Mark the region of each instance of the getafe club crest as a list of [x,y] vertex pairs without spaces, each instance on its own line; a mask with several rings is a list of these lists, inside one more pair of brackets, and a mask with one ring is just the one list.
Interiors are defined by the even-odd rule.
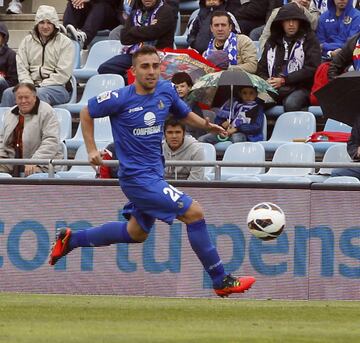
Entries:
[[352,18],[349,16],[345,16],[343,20],[343,23],[346,25],[350,24],[352,22]]

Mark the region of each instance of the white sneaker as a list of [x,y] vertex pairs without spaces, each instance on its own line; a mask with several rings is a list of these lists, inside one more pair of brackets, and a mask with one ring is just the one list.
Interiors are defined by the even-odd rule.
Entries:
[[81,49],[83,49],[85,44],[87,37],[86,33],[78,29],[75,29],[74,25],[68,24],[66,28],[68,35],[70,38],[78,42],[80,46]]
[[62,33],[66,35],[67,35],[67,31],[64,25],[60,24],[59,25],[59,29],[60,33]]
[[7,9],[6,12],[8,14],[22,14],[22,5],[20,1],[18,0],[12,0],[9,4]]

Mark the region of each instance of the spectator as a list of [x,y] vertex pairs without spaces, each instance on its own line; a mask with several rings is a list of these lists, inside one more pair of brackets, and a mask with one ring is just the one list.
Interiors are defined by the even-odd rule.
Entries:
[[126,74],[132,63],[132,54],[143,45],[150,45],[160,49],[168,47],[173,48],[174,40],[174,35],[176,23],[174,20],[173,10],[171,6],[164,4],[162,0],[137,0],[135,8],[131,12],[130,16],[126,21],[125,26],[121,31],[121,43],[125,45],[123,53],[112,58],[100,65],[98,69],[99,74],[107,74],[105,73],[120,74],[126,78]]
[[357,33],[348,40],[339,52],[334,57],[330,63],[329,67],[328,74],[329,81],[333,80],[337,76],[338,76],[344,72],[351,66],[353,66],[354,70],[359,71],[360,69],[360,57],[359,53],[360,45],[360,33]]
[[302,11],[296,4],[291,3],[282,7],[279,11],[271,26],[271,34],[266,44],[260,60],[258,66],[257,74],[265,80],[278,91],[278,95],[276,99],[277,103],[283,105],[286,111],[296,111],[308,106],[310,90],[313,83],[313,78],[317,67],[320,63],[321,57],[320,46],[315,34],[311,29],[309,21]]
[[328,0],[328,10],[320,16],[317,33],[321,46],[323,59],[332,59],[340,50],[340,49],[350,37],[359,32],[360,28],[360,12],[354,8],[351,0]]
[[[221,11],[215,11],[212,15],[210,23],[210,28],[214,37],[209,42],[207,49],[203,54],[205,58],[211,60],[211,55],[218,51],[222,51],[226,52],[229,68],[230,69],[239,69],[251,73],[255,73],[257,66],[257,52],[254,44],[249,37],[241,34],[236,34],[232,31],[233,27],[231,18],[227,12]],[[222,69],[227,69],[225,65]]]
[[[199,12],[195,20],[191,24],[189,28],[189,35],[187,38],[188,43],[190,47],[196,50],[201,54],[206,50],[211,39],[212,35],[210,28],[211,19],[213,12],[218,11],[226,11],[226,0],[200,0],[200,7]],[[236,19],[233,15],[229,13],[230,17],[231,17],[232,27],[236,33],[241,33],[240,28],[237,23]]]
[[[256,88],[250,87],[236,87],[236,96],[238,100],[234,102],[232,110],[230,115],[230,100],[226,101],[224,105],[219,110],[215,118],[215,123],[224,127],[227,131],[229,140],[233,143],[248,141],[259,141],[264,139],[262,132],[264,120],[264,112],[261,99],[256,98],[258,94]],[[212,133],[209,133],[199,138],[199,141],[214,144],[226,140],[226,137],[219,136]]]
[[[36,87],[39,99],[53,105],[65,103],[70,100],[71,85],[70,81],[73,69],[74,53],[74,47],[72,41],[59,31],[59,19],[54,7],[42,5],[38,8],[35,18],[35,24],[34,28],[21,42],[19,46],[16,58],[18,77],[20,83],[33,83]],[[4,90],[1,106],[11,106],[15,105],[15,97],[12,88]]]
[[8,5],[6,12],[6,14],[22,14],[22,3],[21,3],[23,0],[22,1],[18,0],[11,0]]
[[[185,135],[185,127],[183,123],[171,116],[166,119],[164,126],[165,139],[162,147],[165,161],[204,161],[205,159],[204,151],[202,147],[195,138]],[[192,166],[182,166],[178,167],[168,166],[165,169],[165,179],[176,179],[198,181],[204,179],[204,167]]]
[[[293,0],[292,2],[296,3],[303,11],[305,15],[308,19],[310,23],[312,30],[316,30],[320,13],[318,9],[314,6],[311,4],[310,0]],[[261,51],[263,51],[266,42],[270,36],[270,28],[273,21],[277,15],[280,9],[280,7],[278,7],[273,10],[265,26],[261,36],[259,40],[260,48]]]
[[[354,162],[360,162],[360,115],[355,120],[352,129],[351,133],[350,138],[347,144],[347,151],[350,156]],[[352,176],[360,179],[360,167],[353,167],[351,168],[341,168],[333,169],[331,176]]]
[[69,37],[79,42],[81,48],[86,48],[96,35],[98,30],[112,29],[118,25],[118,0],[68,0],[64,14],[63,22],[66,27]]
[[16,85],[18,81],[16,66],[16,53],[12,49],[8,47],[9,33],[7,28],[4,23],[0,23],[0,100],[4,91],[4,90],[8,88]]
[[[188,98],[189,93],[193,85],[193,82],[189,74],[185,72],[178,72],[173,75],[171,80],[175,85],[177,91],[181,99],[187,103],[193,112],[197,114],[203,118],[203,113],[200,107],[197,102],[193,101]],[[186,132],[193,136],[194,138],[198,138],[205,133],[205,131],[188,126],[186,126]]]
[[[14,87],[14,91],[16,100],[16,106],[4,114],[3,125],[0,132],[0,158],[48,159],[59,159],[63,158],[62,149],[60,143],[60,126],[54,111],[51,106],[37,98],[35,86],[31,83],[20,83]],[[21,166],[7,165],[1,164],[0,171],[12,174],[17,177],[23,172],[25,176],[40,172],[45,172],[49,169],[47,165],[29,165]]]

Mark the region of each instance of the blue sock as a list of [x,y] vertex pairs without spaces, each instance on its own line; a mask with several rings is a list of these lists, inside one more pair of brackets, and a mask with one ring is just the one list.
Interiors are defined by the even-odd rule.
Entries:
[[129,234],[127,230],[127,222],[109,222],[98,227],[72,232],[69,243],[69,249],[71,250],[78,247],[89,247],[104,246],[117,243],[139,243],[132,239]]
[[215,247],[211,242],[207,229],[206,224],[204,219],[203,219],[187,225],[187,230],[188,238],[190,242],[192,248],[203,265],[205,269],[211,278],[212,279],[214,288],[220,288],[222,284],[222,281],[226,274],[221,260]]

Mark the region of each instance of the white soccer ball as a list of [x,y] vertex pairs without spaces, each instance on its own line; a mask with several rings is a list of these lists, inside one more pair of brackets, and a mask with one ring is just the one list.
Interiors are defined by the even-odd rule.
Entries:
[[276,238],[283,232],[285,225],[285,215],[281,208],[277,205],[269,202],[264,202],[256,205],[250,210],[248,215],[247,220],[248,227],[251,233],[258,238],[264,240],[271,240]]

